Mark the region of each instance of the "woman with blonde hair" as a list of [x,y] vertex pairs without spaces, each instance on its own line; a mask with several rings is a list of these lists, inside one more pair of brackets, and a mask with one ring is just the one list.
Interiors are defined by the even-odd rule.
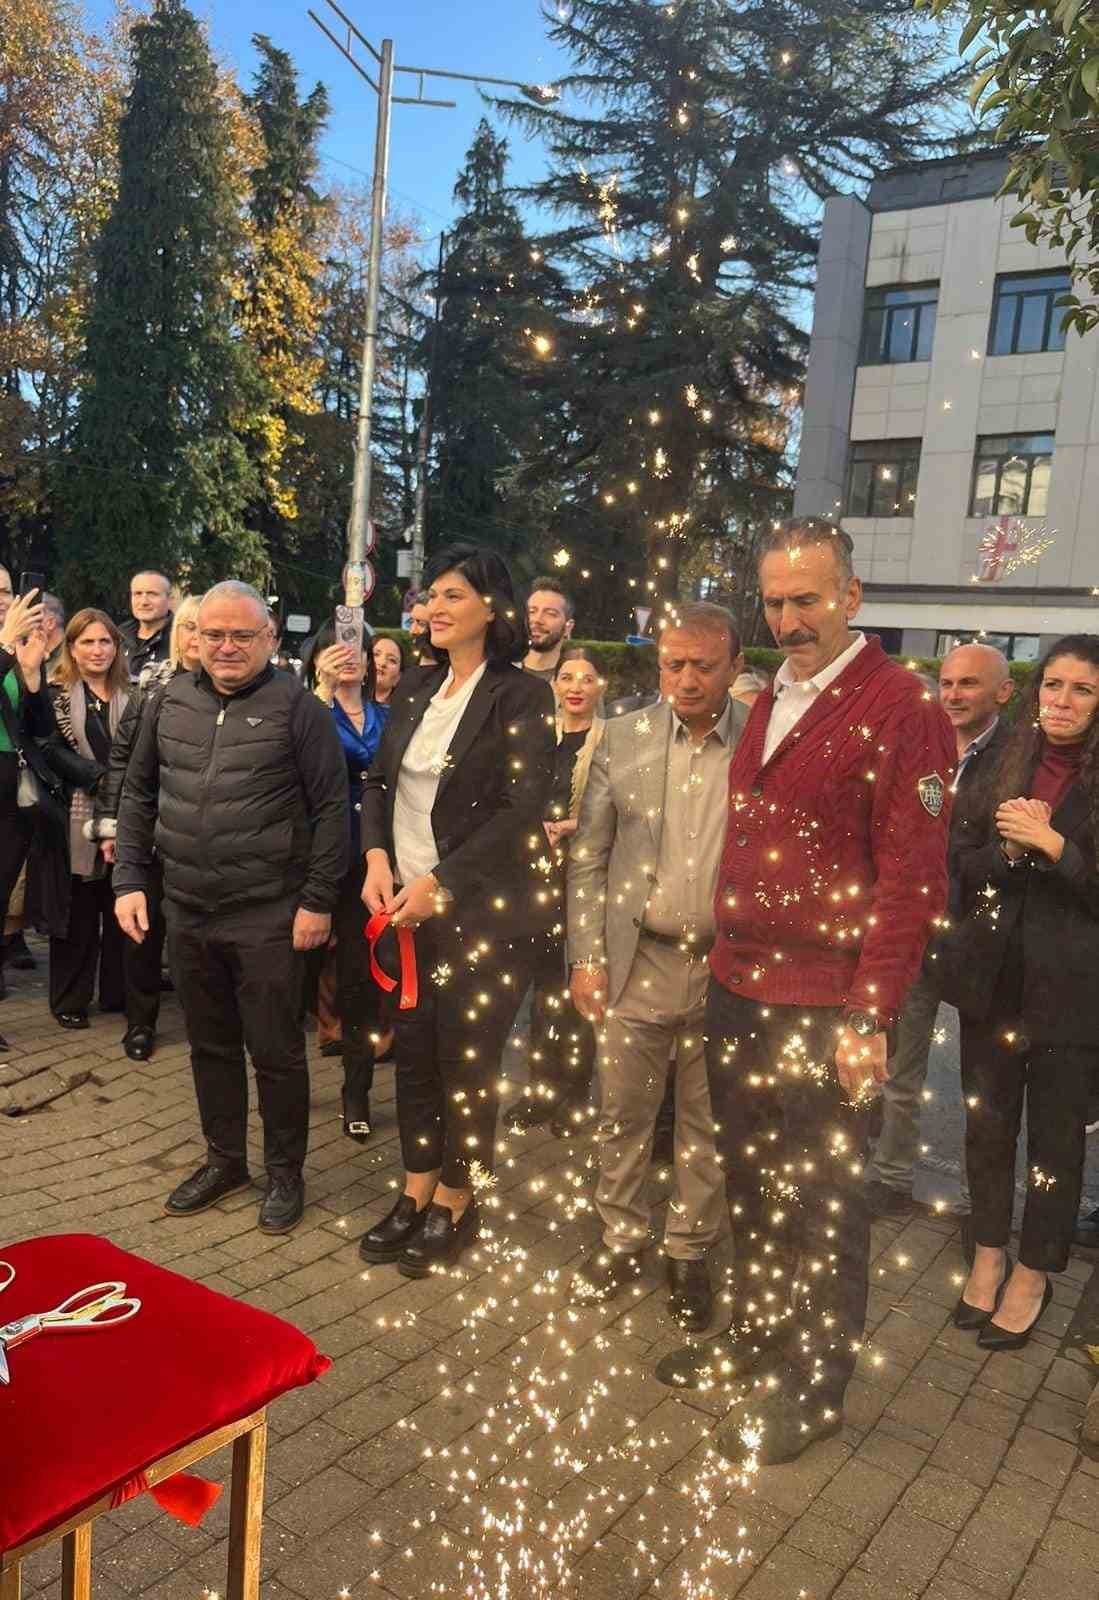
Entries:
[[[80,1030],[89,1026],[88,1013],[98,973],[100,1008],[106,1012],[123,1010],[124,1003],[122,936],[115,919],[110,867],[84,829],[93,809],[91,788],[73,788],[69,800],[69,902],[66,934],[50,938],[50,1007],[61,1027]],[[51,675],[50,691],[58,733],[83,760],[96,764],[97,783],[108,766],[112,742],[128,700],[129,680],[120,631],[103,611],[84,607],[69,620],[57,662]]]
[[[97,841],[105,863],[113,864],[118,808],[123,782],[146,706],[177,673],[199,668],[198,614],[201,597],[184,596],[174,612],[167,660],[148,663],[142,670],[123,713],[111,747],[107,774],[97,793],[89,837]],[[124,940],[125,1002],[127,1025],[122,1044],[128,1058],[138,1061],[149,1059],[154,1052],[162,986],[162,965],[165,931],[158,881],[148,899],[149,931],[142,944]]]

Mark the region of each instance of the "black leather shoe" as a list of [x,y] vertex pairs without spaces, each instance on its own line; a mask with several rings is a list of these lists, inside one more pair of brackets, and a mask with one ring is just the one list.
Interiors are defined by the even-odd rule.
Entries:
[[13,935],[6,943],[4,949],[4,964],[20,971],[30,971],[35,970],[37,964],[35,958],[27,947],[23,933],[19,932]]
[[504,1116],[505,1125],[513,1131],[523,1131],[550,1122],[556,1112],[556,1102],[547,1098],[524,1095],[510,1107]]
[[456,1222],[449,1207],[431,1202],[426,1209],[424,1223],[402,1252],[397,1262],[398,1270],[405,1277],[420,1278],[429,1276],[435,1267],[448,1265],[457,1260],[463,1250],[476,1241],[480,1230],[480,1221],[476,1203],[471,1201]]
[[74,1030],[88,1029],[90,1025],[88,1016],[86,1012],[82,1012],[56,1014],[56,1020],[62,1028]]
[[897,1218],[908,1215],[912,1210],[912,1199],[910,1194],[876,1178],[868,1178],[863,1181],[863,1194],[869,1210],[874,1217],[883,1218]]
[[994,1308],[987,1310],[973,1306],[960,1296],[955,1307],[952,1319],[954,1326],[963,1331],[976,1331],[982,1329],[994,1314],[998,1307],[1011,1272],[1013,1264],[1010,1257],[1005,1254],[1004,1271],[997,1293]]
[[129,1059],[136,1061],[148,1061],[155,1051],[156,1035],[153,1029],[142,1026],[128,1028],[122,1041],[124,1052]]
[[165,1203],[165,1210],[175,1215],[191,1215],[205,1210],[227,1196],[250,1186],[251,1179],[246,1168],[238,1165],[215,1165],[208,1163],[200,1167],[172,1191]]
[[702,1331],[709,1326],[713,1312],[713,1296],[708,1268],[704,1259],[682,1260],[668,1258],[668,1279],[671,1292],[668,1303],[668,1310],[679,1327],[688,1332]]
[[1099,1249],[1099,1207],[1090,1213],[1079,1218],[1076,1225],[1073,1236],[1073,1242],[1078,1246],[1090,1249]]
[[1047,1278],[1040,1306],[1029,1326],[1020,1332],[1015,1332],[1002,1328],[990,1320],[985,1323],[978,1334],[977,1343],[983,1349],[994,1352],[1016,1350],[1024,1347],[1053,1298],[1052,1282]]
[[589,1120],[587,1103],[571,1100],[563,1100],[556,1106],[550,1124],[550,1130],[554,1137],[563,1140],[573,1139],[583,1132]]
[[604,1247],[586,1260],[575,1273],[570,1284],[569,1299],[572,1304],[584,1306],[603,1304],[613,1298],[624,1288],[640,1279],[642,1268],[640,1255],[632,1252],[616,1252]]
[[427,1207],[417,1211],[415,1198],[403,1193],[388,1213],[361,1237],[359,1251],[362,1260],[375,1264],[383,1264],[396,1261],[413,1238],[423,1226],[426,1219]]
[[775,1332],[761,1332],[752,1337],[727,1332],[710,1341],[681,1347],[659,1360],[655,1370],[656,1379],[668,1387],[693,1390],[733,1386],[753,1372],[784,1339],[791,1324],[785,1323]]
[[751,1393],[731,1412],[727,1425],[714,1435],[713,1441],[716,1452],[733,1465],[745,1466],[753,1458],[761,1466],[784,1464],[795,1460],[813,1443],[835,1435],[843,1425],[842,1404],[831,1404],[809,1386],[799,1393],[797,1376],[790,1374],[776,1390],[760,1395]]
[[285,1173],[270,1176],[268,1190],[260,1207],[257,1220],[258,1230],[266,1234],[281,1234],[291,1231],[302,1218],[305,1200],[304,1182],[299,1175]]

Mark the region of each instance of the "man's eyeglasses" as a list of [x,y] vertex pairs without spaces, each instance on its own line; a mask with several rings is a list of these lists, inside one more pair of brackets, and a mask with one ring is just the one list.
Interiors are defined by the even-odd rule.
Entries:
[[246,649],[261,635],[269,631],[266,626],[252,630],[199,630],[200,637],[204,643],[212,647],[217,647],[229,641],[235,646]]

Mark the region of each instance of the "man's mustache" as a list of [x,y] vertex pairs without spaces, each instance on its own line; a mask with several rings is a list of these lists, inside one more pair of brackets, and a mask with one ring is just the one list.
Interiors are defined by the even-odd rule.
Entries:
[[812,630],[800,629],[779,637],[779,645],[785,647],[790,647],[817,642],[819,637]]

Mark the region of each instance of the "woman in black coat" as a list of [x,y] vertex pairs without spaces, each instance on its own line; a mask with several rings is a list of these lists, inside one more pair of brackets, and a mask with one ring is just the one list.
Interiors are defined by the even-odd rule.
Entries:
[[[397,1106],[406,1179],[403,1193],[387,1216],[365,1234],[359,1251],[370,1262],[396,1261],[405,1276],[425,1276],[436,1263],[451,1261],[478,1235],[475,1183],[492,1174],[501,1054],[533,969],[536,939],[560,909],[542,826],[553,780],[555,739],[552,694],[547,684],[516,667],[527,645],[508,569],[493,552],[458,544],[433,557],[426,574],[432,649],[441,663],[405,673],[391,703],[390,719],[363,794],[362,841],[367,863],[363,899],[370,914],[389,913],[397,927],[414,928],[419,998],[412,1009],[398,1009],[395,1036]],[[395,937],[387,932],[380,963],[396,973]]]
[[[974,1264],[954,1315],[957,1326],[979,1330],[978,1342],[987,1349],[1019,1348],[1053,1296],[1048,1275],[1066,1267],[1082,1185],[1088,1093],[1099,1054],[1099,635],[1073,635],[1054,644],[1037,668],[1000,757],[967,804],[958,859],[964,916],[939,955],[944,997],[961,1013],[961,1072],[967,1104],[966,1157],[976,1248]],[[1012,1270],[1006,1251],[1013,1213],[1015,1163],[1024,1098],[1026,1102],[1028,1178],[1018,1263]]]

